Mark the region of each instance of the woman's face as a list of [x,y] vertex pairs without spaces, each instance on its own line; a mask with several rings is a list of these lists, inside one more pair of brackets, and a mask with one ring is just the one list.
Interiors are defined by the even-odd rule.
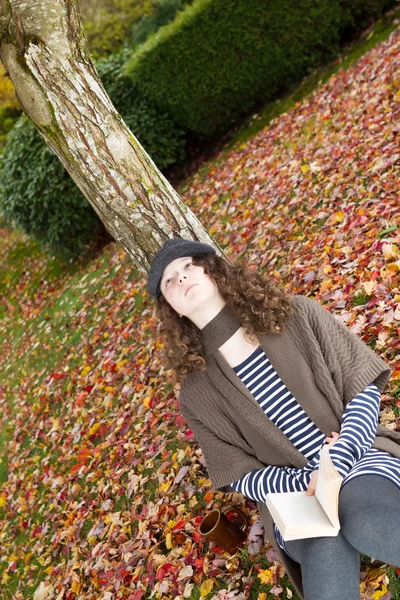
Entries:
[[206,309],[209,304],[221,299],[220,293],[215,283],[211,277],[205,273],[203,266],[193,264],[192,257],[184,257],[176,259],[169,264],[164,271],[161,282],[161,292],[167,301],[178,314],[189,318],[194,317]]

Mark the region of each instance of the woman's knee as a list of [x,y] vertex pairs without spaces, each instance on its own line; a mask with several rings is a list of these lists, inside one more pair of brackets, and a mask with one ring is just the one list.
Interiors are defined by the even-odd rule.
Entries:
[[[385,538],[385,546],[389,543],[390,538],[395,535],[396,521],[394,517],[398,512],[400,496],[400,490],[388,480],[378,476],[370,476],[365,475],[349,481],[344,487],[339,496],[339,518],[341,526],[341,532],[351,545],[361,552],[369,554],[380,551],[379,539],[382,534]],[[378,487],[383,492],[379,493]],[[400,525],[397,532],[400,533]]]
[[334,562],[344,555],[351,555],[356,556],[355,548],[351,548],[348,541],[340,532],[339,535],[332,537],[325,537],[309,538],[287,542],[287,547],[291,555],[299,562],[303,565],[315,562]]
[[360,555],[348,542],[339,531],[339,536],[304,539],[287,542],[287,548],[291,554],[301,565],[304,594],[305,600],[336,600],[341,597],[350,600],[359,600],[360,596],[359,590],[360,570]]

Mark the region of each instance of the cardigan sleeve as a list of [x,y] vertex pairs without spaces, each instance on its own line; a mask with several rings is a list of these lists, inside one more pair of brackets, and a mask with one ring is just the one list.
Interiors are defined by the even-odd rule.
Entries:
[[318,467],[320,451],[303,468],[281,467],[271,465],[262,469],[256,469],[248,473],[237,481],[231,484],[233,488],[251,500],[265,502],[268,493],[287,492],[306,491],[313,472]]
[[[235,481],[253,469],[258,469],[266,466],[254,456],[246,452],[245,448],[230,444],[208,428],[204,423],[191,412],[189,408],[180,401],[180,411],[188,425],[193,432],[197,442],[203,453],[208,473],[213,485],[213,489],[227,493],[231,493],[235,491],[231,486],[231,482]],[[218,465],[218,470],[212,466],[213,465]]]
[[339,438],[329,450],[330,456],[340,475],[344,478],[352,468],[366,453],[371,447],[376,435],[380,402],[380,392],[376,385],[370,384],[351,401],[347,406],[343,414]]
[[[328,367],[338,390],[342,391],[342,397],[346,405],[372,381],[382,393],[390,377],[391,369],[382,358],[338,319],[318,302],[306,296],[296,295],[299,310],[307,312],[307,319],[324,358],[325,363]],[[320,365],[315,365],[316,369]]]

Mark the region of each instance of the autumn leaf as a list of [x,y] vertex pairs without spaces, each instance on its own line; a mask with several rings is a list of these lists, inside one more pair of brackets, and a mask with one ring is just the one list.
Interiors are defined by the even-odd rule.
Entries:
[[205,598],[211,591],[214,585],[214,581],[211,579],[206,579],[205,581],[201,583],[200,588],[200,596],[201,598]]
[[262,584],[268,584],[273,583],[273,573],[271,569],[266,569],[264,570],[260,570],[257,575],[260,580]]

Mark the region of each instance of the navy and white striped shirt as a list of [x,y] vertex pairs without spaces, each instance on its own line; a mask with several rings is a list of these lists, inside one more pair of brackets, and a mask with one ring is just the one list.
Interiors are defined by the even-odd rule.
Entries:
[[[306,491],[314,470],[318,469],[321,448],[325,441],[325,436],[311,420],[284,384],[268,359],[260,345],[247,359],[233,369],[253,395],[270,420],[281,429],[298,450],[308,458],[309,462],[302,469],[287,467],[269,466],[262,469],[255,469],[231,484],[234,489],[252,500],[265,502],[267,494],[277,492]],[[348,403],[343,414],[339,439],[329,450],[332,461],[343,479],[342,486],[354,477],[365,474],[380,475],[390,479],[400,488],[400,460],[386,452],[371,448],[376,432],[380,402],[380,391],[372,382]],[[289,554],[279,530],[275,523],[275,531],[278,543],[283,550]]]

